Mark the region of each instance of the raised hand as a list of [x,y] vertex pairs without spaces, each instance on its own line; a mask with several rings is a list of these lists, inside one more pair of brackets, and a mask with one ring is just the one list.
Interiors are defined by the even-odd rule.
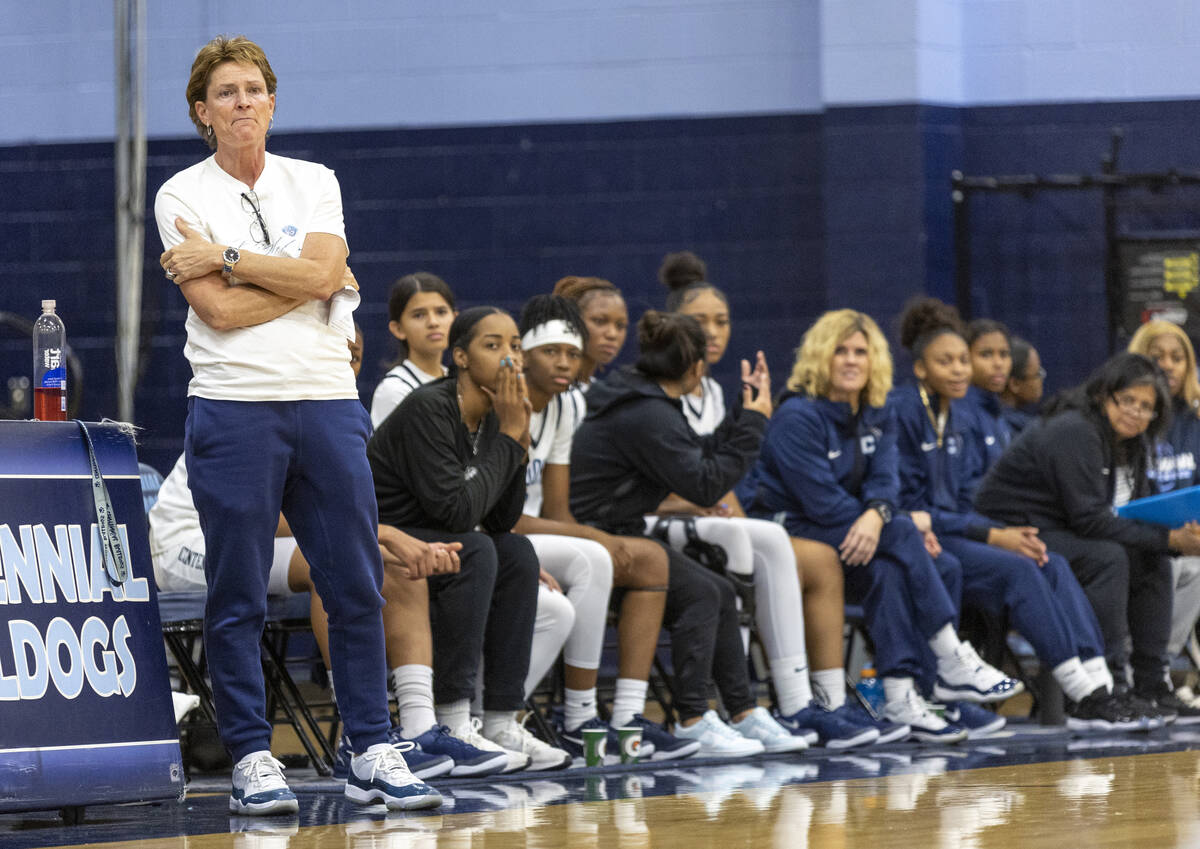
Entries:
[[770,377],[764,354],[760,349],[757,353],[753,370],[747,360],[741,360],[741,370],[743,390],[743,408],[756,411],[769,418],[773,411],[770,390]]

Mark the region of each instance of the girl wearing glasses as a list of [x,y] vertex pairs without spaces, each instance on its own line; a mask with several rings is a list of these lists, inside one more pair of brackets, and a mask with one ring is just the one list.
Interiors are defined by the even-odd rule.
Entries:
[[1066,557],[1093,607],[1103,634],[1107,661],[1120,689],[1126,687],[1125,666],[1132,664],[1136,711],[1151,716],[1173,717],[1180,706],[1163,677],[1172,602],[1172,574],[1167,553],[1200,554],[1200,526],[1192,525],[1172,530],[1116,516],[1113,508],[1152,493],[1150,457],[1154,442],[1167,428],[1170,399],[1166,381],[1154,363],[1139,354],[1121,353],[1108,360],[1081,386],[1054,399],[1041,417],[1016,440],[986,476],[976,495],[976,506],[986,517],[1010,526],[1034,526],[1049,549]]
[[[1171,425],[1158,445],[1156,482],[1160,492],[1200,484],[1197,463],[1200,459],[1200,383],[1198,379],[1195,352],[1187,333],[1177,325],[1164,321],[1152,321],[1141,326],[1130,341],[1128,350],[1153,359],[1166,376],[1172,400]],[[1200,614],[1200,557],[1177,557],[1171,559],[1175,585],[1171,631],[1167,655],[1172,658],[1182,651]],[[1192,702],[1181,689],[1177,695]]]

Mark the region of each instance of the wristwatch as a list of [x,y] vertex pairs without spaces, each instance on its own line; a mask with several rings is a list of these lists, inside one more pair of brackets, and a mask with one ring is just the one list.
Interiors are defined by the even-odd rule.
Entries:
[[222,272],[223,276],[228,277],[232,275],[234,266],[240,259],[240,253],[238,249],[233,247],[227,247],[223,253],[223,267]]
[[893,517],[893,512],[891,506],[885,502],[881,501],[874,501],[868,504],[869,509],[874,509],[880,516],[885,525],[889,523]]

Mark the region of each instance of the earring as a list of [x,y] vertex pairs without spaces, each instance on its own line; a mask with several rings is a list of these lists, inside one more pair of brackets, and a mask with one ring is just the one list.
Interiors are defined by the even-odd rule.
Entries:
[[206,138],[211,140],[214,134],[214,131],[212,125],[206,125],[206,129],[205,132]]
[[273,128],[274,122],[274,118],[273,113],[269,120],[268,132],[270,132]]

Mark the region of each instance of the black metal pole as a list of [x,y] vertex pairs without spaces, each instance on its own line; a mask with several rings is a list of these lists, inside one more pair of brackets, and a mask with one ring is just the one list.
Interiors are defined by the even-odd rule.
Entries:
[[955,169],[951,176],[953,212],[955,274],[955,295],[958,309],[964,320],[968,321],[973,317],[970,257],[969,199],[968,191],[963,184],[963,173]]
[[[1118,269],[1117,244],[1118,233],[1117,210],[1118,181],[1106,181],[1102,183],[1103,217],[1105,240],[1105,264],[1104,268],[1110,354],[1117,348],[1124,293]],[[1122,128],[1113,127],[1110,139],[1110,149],[1101,162],[1101,173],[1107,176],[1113,176],[1117,174],[1120,147],[1123,140]]]

